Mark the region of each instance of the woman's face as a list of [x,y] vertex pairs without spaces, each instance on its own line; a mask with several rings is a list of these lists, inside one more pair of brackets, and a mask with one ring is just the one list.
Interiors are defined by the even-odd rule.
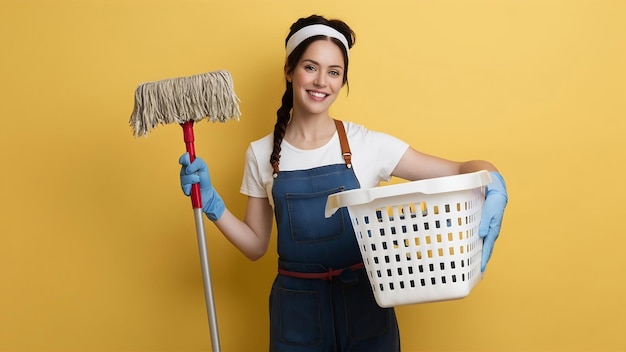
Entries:
[[343,54],[339,47],[331,41],[327,40],[317,40],[310,44],[291,73],[287,75],[287,79],[292,81],[293,95],[294,102],[293,105],[294,113],[303,114],[327,114],[330,107],[335,100],[343,85],[344,69],[344,61]]

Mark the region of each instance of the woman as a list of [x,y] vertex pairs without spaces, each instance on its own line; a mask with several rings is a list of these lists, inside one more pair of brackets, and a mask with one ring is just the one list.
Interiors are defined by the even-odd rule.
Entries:
[[270,299],[270,351],[400,351],[399,334],[394,309],[377,307],[368,281],[346,208],[342,209],[328,219],[323,216],[327,195],[348,189],[373,187],[393,176],[409,180],[415,180],[485,170],[491,171],[494,181],[488,187],[479,233],[484,239],[482,271],[486,265],[499,230],[507,198],[504,182],[494,166],[486,161],[454,162],[418,152],[399,139],[382,133],[370,131],[360,125],[336,120],[329,115],[329,109],[348,80],[348,53],[355,40],[354,32],[343,22],[314,15],[294,22],[286,39],[286,62],[284,68],[286,88],[273,133],[250,144],[246,154],[246,164],[241,190],[249,198],[243,222],[228,211],[219,195],[212,186],[207,166],[200,157],[190,164],[188,154],[181,155],[181,185],[187,196],[193,183],[200,183],[204,211],[226,237],[251,260],[256,260],[267,252],[274,214],[278,231],[278,273],[273,284]]

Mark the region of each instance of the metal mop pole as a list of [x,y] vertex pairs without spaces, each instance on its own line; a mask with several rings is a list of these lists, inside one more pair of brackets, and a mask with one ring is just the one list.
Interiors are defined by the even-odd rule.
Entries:
[[217,320],[214,300],[211,280],[208,256],[208,251],[207,251],[202,208],[194,208],[194,215],[199,251],[204,288],[206,307],[210,331],[212,350],[216,352],[220,352],[219,332],[218,334]]
[[[191,197],[197,236],[203,281],[206,306],[209,324],[212,348],[213,352],[220,352],[219,333],[218,334],[217,321],[212,286],[204,226],[204,222],[200,189],[199,184],[193,184],[191,191]],[[182,124],[184,139],[186,146],[186,150],[189,154],[191,163],[196,159],[194,143],[193,120]]]

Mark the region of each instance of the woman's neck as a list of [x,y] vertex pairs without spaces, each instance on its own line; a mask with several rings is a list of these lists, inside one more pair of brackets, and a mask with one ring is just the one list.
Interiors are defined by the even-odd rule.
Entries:
[[287,142],[296,147],[302,149],[316,149],[326,144],[334,136],[336,129],[333,119],[327,115],[318,115],[314,116],[309,116],[305,117],[301,116],[293,116],[287,127],[284,138]]

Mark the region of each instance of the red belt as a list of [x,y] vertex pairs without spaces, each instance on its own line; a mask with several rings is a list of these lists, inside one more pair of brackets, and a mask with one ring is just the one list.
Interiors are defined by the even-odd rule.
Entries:
[[331,268],[328,271],[320,273],[308,273],[289,271],[284,269],[278,268],[278,273],[285,276],[297,278],[308,279],[314,279],[331,280],[335,277],[340,275],[346,270],[352,270],[352,271],[364,268],[364,264],[365,263],[361,262],[342,269],[335,270]]

